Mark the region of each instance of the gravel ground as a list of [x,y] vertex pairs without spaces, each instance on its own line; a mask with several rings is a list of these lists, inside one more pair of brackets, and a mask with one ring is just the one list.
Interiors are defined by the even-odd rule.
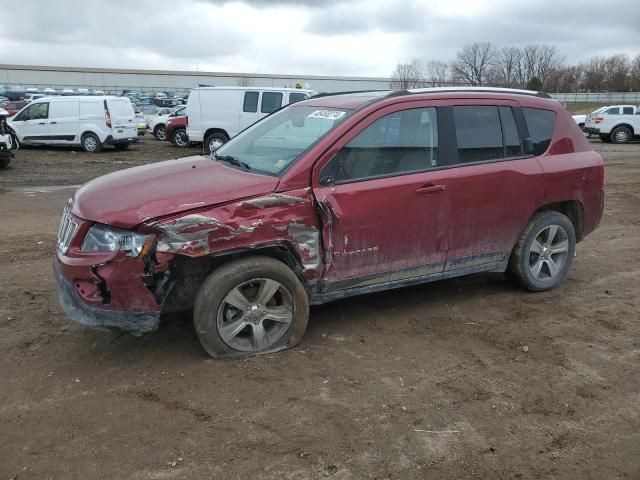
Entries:
[[90,155],[65,149],[21,149],[13,166],[1,172],[0,301],[0,479],[297,479],[450,479],[640,479],[640,344],[640,145],[592,144],[606,158],[607,196],[602,226],[578,246],[574,267],[565,284],[553,291],[532,295],[510,285],[501,274],[482,274],[336,302],[312,309],[307,335],[299,347],[285,352],[238,361],[213,361],[201,351],[188,315],[172,317],[158,332],[138,338],[84,329],[69,322],[58,308],[50,272],[58,217],[73,188],[40,188],[78,184],[109,171],[184,155],[188,152],[147,138],[128,151]]

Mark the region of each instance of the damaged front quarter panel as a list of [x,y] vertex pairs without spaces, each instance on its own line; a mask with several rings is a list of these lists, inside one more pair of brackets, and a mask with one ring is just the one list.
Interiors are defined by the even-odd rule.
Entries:
[[195,257],[220,254],[228,251],[249,248],[258,248],[265,245],[285,244],[291,247],[300,260],[305,277],[311,282],[321,276],[321,258],[320,232],[314,198],[309,188],[305,188],[281,194],[275,193],[196,211],[180,217],[150,222],[147,226],[160,233],[157,246],[157,252]]

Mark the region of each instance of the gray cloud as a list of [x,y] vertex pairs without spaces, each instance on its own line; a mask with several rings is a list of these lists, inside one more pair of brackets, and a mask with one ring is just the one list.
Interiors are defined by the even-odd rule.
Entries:
[[476,41],[489,41],[499,46],[541,43],[555,44],[570,63],[586,60],[595,54],[627,53],[631,55],[640,52],[640,10],[627,0],[608,0],[604,9],[601,0],[583,0],[579,3],[566,0],[486,0],[482,2],[433,0],[202,0],[188,2],[172,0],[109,0],[60,0],[44,8],[34,8],[33,3],[22,0],[3,0],[1,5],[0,60],[7,63],[171,69],[194,69],[197,63],[201,69],[271,73],[387,76],[397,63],[415,58],[452,60],[462,45]]

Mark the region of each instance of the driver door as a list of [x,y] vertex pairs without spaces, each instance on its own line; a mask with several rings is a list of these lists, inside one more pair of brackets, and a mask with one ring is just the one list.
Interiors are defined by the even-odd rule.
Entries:
[[12,121],[12,126],[18,136],[19,142],[27,144],[37,144],[46,143],[49,138],[48,116],[49,102],[41,102],[32,104],[18,114]]

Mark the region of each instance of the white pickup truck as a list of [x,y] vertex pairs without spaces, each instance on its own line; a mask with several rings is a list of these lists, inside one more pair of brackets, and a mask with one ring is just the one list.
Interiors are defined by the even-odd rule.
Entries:
[[609,142],[621,144],[630,142],[635,137],[640,137],[640,111],[637,106],[629,105],[616,105],[601,108],[586,116],[584,131],[589,134],[597,134],[603,142]]

